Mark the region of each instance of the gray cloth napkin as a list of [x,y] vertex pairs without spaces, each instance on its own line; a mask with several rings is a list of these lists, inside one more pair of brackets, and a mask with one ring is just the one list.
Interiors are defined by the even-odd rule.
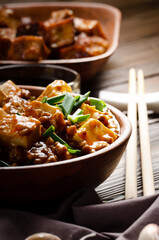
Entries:
[[111,203],[102,203],[96,192],[92,189],[81,189],[59,203],[58,204],[53,202],[50,206],[42,205],[39,206],[39,214],[36,208],[36,213],[24,210],[15,210],[7,208],[0,208],[0,240],[23,240],[30,235],[39,232],[45,232],[54,234],[58,236],[63,240],[79,240],[86,235],[85,239],[96,240],[137,240],[140,232],[144,226],[150,223],[155,223],[159,225],[159,195],[157,194],[147,197],[140,197],[136,199],[122,201]]

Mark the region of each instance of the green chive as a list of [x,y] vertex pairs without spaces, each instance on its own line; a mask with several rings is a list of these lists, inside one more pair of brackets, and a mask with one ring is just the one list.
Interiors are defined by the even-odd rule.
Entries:
[[56,142],[58,142],[64,145],[65,143],[66,145],[66,142],[53,132],[51,134],[52,139]]
[[42,103],[47,103],[47,96],[46,96],[42,99]]
[[62,94],[60,95],[49,98],[48,99],[46,95],[42,100],[43,103],[48,103],[49,105],[53,105],[57,103],[62,101],[64,98],[66,94]]
[[43,133],[44,137],[46,137],[47,138],[51,136],[51,133],[55,131],[55,127],[52,125]]
[[59,109],[63,114],[64,115],[65,115],[64,111],[61,105],[63,105],[61,103],[59,104],[54,105],[59,108]]
[[68,152],[72,154],[72,155],[75,154],[77,155],[81,153],[81,150],[76,149],[68,148]]
[[78,95],[74,97],[77,102],[80,98],[80,95]]
[[77,154],[81,153],[81,150],[75,149],[74,149],[70,146],[62,139],[57,135],[54,133],[55,129],[54,126],[51,125],[44,133],[43,136],[47,138],[50,137],[56,142],[58,142],[62,144],[67,147],[68,152],[70,152],[72,154]]
[[55,104],[62,101],[64,98],[66,94],[60,94],[62,95],[55,96],[47,99],[47,103],[51,105]]
[[83,114],[84,111],[83,110],[79,108],[80,109],[78,109],[74,112],[73,116],[77,116],[78,115]]
[[68,91],[65,96],[61,105],[62,108],[64,112],[65,117],[67,117],[71,112],[73,108],[75,101],[75,99]]
[[103,101],[99,99],[91,97],[92,98],[88,98],[90,99],[90,104],[91,106],[95,106],[97,110],[102,111],[103,112],[106,108],[106,103]]
[[90,94],[90,91],[88,92],[82,96],[80,96],[80,98],[75,102],[74,107],[76,109],[82,105],[82,103],[84,103],[88,98]]
[[90,114],[85,114],[87,115],[80,114],[82,115],[76,115],[78,116],[74,115],[76,116],[72,115],[68,115],[68,118],[71,122],[76,123],[82,122],[87,120],[90,116]]

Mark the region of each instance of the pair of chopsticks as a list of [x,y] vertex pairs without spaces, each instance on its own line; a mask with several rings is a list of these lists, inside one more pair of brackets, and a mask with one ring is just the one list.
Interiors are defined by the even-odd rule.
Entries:
[[[147,107],[144,98],[145,87],[144,84],[144,75],[142,70],[138,70],[136,75],[135,69],[129,69],[129,92],[128,113],[128,117],[132,125],[132,134],[129,140],[126,151],[126,172],[125,195],[125,199],[137,198],[137,111],[138,109],[139,131],[140,140],[141,158],[142,175],[143,189],[143,195],[146,196],[156,193],[155,192],[153,173],[151,155],[150,144],[148,124]],[[138,90],[136,95],[136,89]],[[136,81],[137,78],[137,83]]]

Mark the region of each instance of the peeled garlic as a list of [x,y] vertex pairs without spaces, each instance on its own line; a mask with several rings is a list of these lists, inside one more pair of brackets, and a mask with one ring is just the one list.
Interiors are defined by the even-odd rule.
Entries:
[[140,233],[138,240],[159,240],[159,227],[158,225],[151,223],[153,224],[149,224],[144,227]]
[[31,235],[24,240],[62,240],[60,238],[55,235],[48,233],[40,232],[42,233],[38,233]]

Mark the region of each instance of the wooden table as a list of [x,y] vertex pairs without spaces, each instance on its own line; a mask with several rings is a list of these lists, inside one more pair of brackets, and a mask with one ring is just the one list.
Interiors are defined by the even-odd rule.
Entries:
[[[92,85],[91,93],[94,95],[99,96],[100,90],[108,90],[120,92],[128,92],[128,74],[129,68],[133,67],[136,69],[142,68],[144,71],[146,82],[146,92],[150,92],[159,91],[159,2],[152,3],[150,2],[128,8],[122,9],[122,18],[120,40],[118,49],[115,53],[105,65],[101,72],[92,80],[88,87],[84,85],[84,91],[88,90]],[[114,173],[102,184],[96,189],[103,201],[115,201],[125,199],[125,155],[124,155]],[[151,145],[152,161],[154,174],[155,188],[157,193],[159,190],[159,115],[150,111],[149,116],[149,128]],[[142,183],[140,151],[140,146],[138,140],[138,152],[137,175],[137,182],[138,196],[143,195]]]

